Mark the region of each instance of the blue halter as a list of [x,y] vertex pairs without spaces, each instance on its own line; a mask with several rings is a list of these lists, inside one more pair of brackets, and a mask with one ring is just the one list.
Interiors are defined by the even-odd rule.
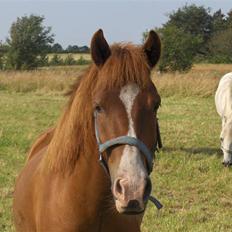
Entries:
[[[108,149],[109,148],[116,145],[122,145],[124,144],[134,146],[138,148],[144,156],[145,156],[148,167],[148,171],[149,175],[152,171],[153,167],[153,155],[156,150],[158,150],[158,148],[162,148],[162,144],[160,135],[159,126],[157,122],[157,137],[158,135],[157,143],[152,150],[152,151],[140,140],[134,137],[128,136],[120,136],[110,140],[106,141],[105,143],[101,143],[97,124],[97,112],[94,112],[94,113],[95,134],[99,152],[99,161],[102,166],[107,173],[109,174],[109,169],[107,163],[103,157],[102,153]],[[151,196],[149,198],[150,202],[151,201],[155,204],[158,209],[160,209],[163,207],[161,203],[155,198]]]

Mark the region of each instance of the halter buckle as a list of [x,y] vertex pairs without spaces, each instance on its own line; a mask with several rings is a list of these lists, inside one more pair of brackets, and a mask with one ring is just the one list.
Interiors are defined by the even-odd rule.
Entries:
[[99,153],[99,160],[98,160],[101,166],[102,166],[104,170],[107,174],[108,176],[109,174],[109,169],[107,164],[103,157],[102,153],[100,151]]

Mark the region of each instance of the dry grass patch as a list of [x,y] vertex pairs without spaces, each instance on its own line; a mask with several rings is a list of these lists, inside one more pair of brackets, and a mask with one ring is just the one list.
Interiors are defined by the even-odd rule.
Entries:
[[227,73],[232,71],[232,64],[197,64],[193,66],[192,71],[201,72],[206,72],[223,73]]
[[21,93],[30,92],[41,92],[45,93],[52,92],[61,92],[61,93],[65,92],[73,81],[77,78],[80,73],[85,67],[79,66],[74,68],[64,68],[48,69],[44,69],[33,71],[18,71],[0,72],[0,90],[6,90],[12,92],[23,92]]
[[206,97],[213,96],[218,85],[220,78],[225,74],[232,71],[232,64],[198,64],[193,66],[190,72],[184,73],[167,73],[161,74],[155,71],[153,73],[152,78],[159,92],[163,97],[176,96],[181,96],[185,97],[192,96]]
[[172,73],[153,75],[152,77],[153,81],[162,97],[177,96],[181,96],[185,97],[189,96],[193,96],[208,97],[214,95],[216,89],[221,76],[209,75],[206,73],[202,73],[202,75],[199,75],[199,73],[189,72],[191,73],[183,73],[185,74],[176,73],[170,74]]
[[[152,75],[152,78],[158,90],[162,97],[177,96],[181,96],[185,97],[190,96],[195,96],[206,97],[213,96],[217,87],[219,81],[222,76],[232,70],[232,65],[223,65],[201,64],[193,66],[192,70],[186,73],[168,73],[160,74],[155,70]],[[64,93],[73,82],[87,66],[65,66],[67,67],[46,68],[34,71],[14,72],[16,71],[0,72],[0,90],[5,90],[13,92],[43,92],[41,93],[57,92]]]

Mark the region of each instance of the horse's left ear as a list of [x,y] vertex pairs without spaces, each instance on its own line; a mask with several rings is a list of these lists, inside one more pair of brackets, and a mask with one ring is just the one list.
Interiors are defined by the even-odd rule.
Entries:
[[147,57],[148,63],[149,64],[152,69],[158,61],[160,57],[161,53],[161,43],[160,39],[158,35],[155,31],[151,30],[143,46],[143,49]]
[[97,66],[99,66],[103,65],[108,58],[111,54],[111,51],[109,46],[107,42],[104,37],[104,35],[102,29],[99,29],[93,36],[91,42],[91,55],[93,60]]

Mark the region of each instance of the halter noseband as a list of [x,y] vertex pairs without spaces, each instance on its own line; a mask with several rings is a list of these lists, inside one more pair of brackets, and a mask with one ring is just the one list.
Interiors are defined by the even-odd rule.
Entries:
[[232,150],[228,149],[230,150],[223,148],[225,147],[221,146],[221,150],[226,152],[231,155],[232,155]]
[[[162,148],[162,144],[159,127],[157,120],[157,143],[151,150],[140,140],[134,137],[128,136],[120,136],[102,143],[101,144],[97,123],[97,113],[95,110],[94,115],[95,134],[98,147],[99,155],[99,161],[101,165],[107,173],[108,175],[109,173],[109,169],[107,163],[103,157],[102,153],[108,149],[109,148],[116,145],[123,145],[123,144],[137,147],[145,157],[148,168],[148,173],[149,175],[152,171],[153,167],[153,153],[157,150],[161,148]],[[149,198],[150,202],[151,201],[155,204],[158,209],[160,209],[163,207],[161,203],[155,198],[151,196]]]

